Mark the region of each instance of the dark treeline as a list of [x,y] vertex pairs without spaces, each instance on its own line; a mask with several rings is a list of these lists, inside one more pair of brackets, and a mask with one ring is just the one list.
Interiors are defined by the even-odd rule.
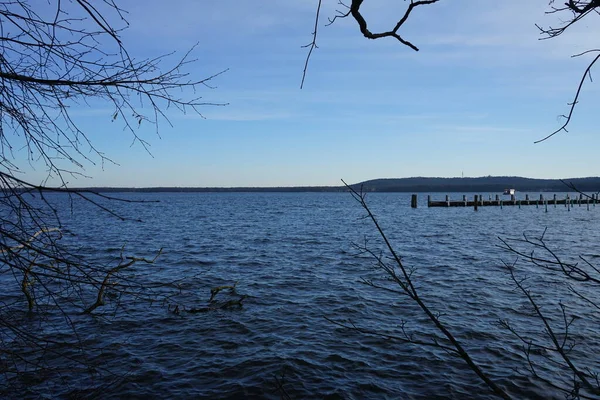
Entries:
[[[354,189],[372,192],[501,192],[505,189],[512,188],[522,192],[561,192],[572,190],[566,185],[571,184],[579,190],[586,192],[595,192],[600,191],[600,177],[594,177],[563,179],[536,179],[520,177],[490,177],[464,178],[448,178],[426,177],[376,179],[350,185]],[[83,189],[98,192],[342,192],[348,190],[343,186],[301,186],[297,187],[229,187],[225,188],[213,187],[164,187],[130,188],[100,187]]]
[[152,187],[140,188],[118,187],[99,187],[81,188],[75,189],[81,191],[89,191],[103,193],[134,192],[148,193],[149,192],[339,192],[346,191],[345,187],[341,186],[336,187],[330,186],[300,186],[298,187]]

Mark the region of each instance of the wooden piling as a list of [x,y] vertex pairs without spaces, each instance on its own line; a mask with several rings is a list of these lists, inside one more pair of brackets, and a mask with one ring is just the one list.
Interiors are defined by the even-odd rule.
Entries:
[[412,194],[411,199],[411,208],[417,208],[417,194]]
[[[489,200],[484,198],[482,194],[476,194],[472,200],[468,200],[468,196],[463,194],[461,199],[452,200],[449,195],[445,195],[444,200],[440,201],[433,200],[431,195],[427,195],[427,203],[428,207],[477,207],[500,206],[501,208],[506,205],[509,206],[515,206],[521,208],[521,206],[534,205],[538,208],[542,205],[547,212],[548,205],[553,203],[555,208],[560,204],[569,209],[577,204],[581,205],[581,203],[594,206],[599,200],[598,194],[588,195],[583,194],[581,198],[567,194],[563,199],[558,199],[556,195],[547,200],[541,193],[539,200],[533,198],[529,195],[524,195],[522,199],[517,199],[516,196],[511,195],[511,199],[502,200],[502,197],[497,197],[497,200],[492,200],[493,196],[488,196]],[[418,195],[414,193],[411,197],[411,208],[418,208]]]
[[474,195],[474,211],[477,211],[478,209],[478,195]]

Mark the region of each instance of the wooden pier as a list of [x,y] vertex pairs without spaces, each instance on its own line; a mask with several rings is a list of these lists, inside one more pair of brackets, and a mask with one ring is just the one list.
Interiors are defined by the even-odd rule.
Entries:
[[[524,199],[517,199],[514,194],[507,198],[503,198],[497,194],[493,200],[491,194],[486,201],[482,195],[474,195],[473,200],[468,200],[465,194],[462,196],[462,200],[451,200],[447,194],[444,201],[435,201],[431,199],[431,195],[428,195],[427,202],[428,207],[473,207],[476,211],[479,207],[500,206],[498,207],[509,206],[545,206],[547,211],[548,205],[563,205],[569,208],[577,205],[579,206],[586,205],[588,209],[590,205],[595,206],[599,201],[598,194],[594,194],[587,196],[580,194],[571,198],[568,193],[565,198],[560,199],[554,194],[552,198],[545,198],[541,193],[539,199],[531,199],[527,193]],[[411,207],[416,209],[418,203],[417,194],[411,195]]]

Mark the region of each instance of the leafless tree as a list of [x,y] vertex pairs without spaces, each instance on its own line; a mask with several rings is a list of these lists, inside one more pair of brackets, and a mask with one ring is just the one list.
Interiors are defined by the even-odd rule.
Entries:
[[[563,22],[557,27],[544,27],[537,25],[541,35],[541,39],[551,39],[561,35],[575,24],[592,15],[596,16],[600,15],[600,1],[596,0],[570,0],[560,6],[555,5],[555,1],[551,0],[549,4],[551,9],[546,14],[557,14],[561,16]],[[567,131],[567,127],[571,121],[575,108],[578,103],[581,92],[586,79],[592,80],[591,70],[600,57],[600,49],[591,49],[581,53],[573,55],[573,57],[580,57],[589,54],[596,54],[586,68],[582,75],[574,97],[571,103],[569,103],[569,111],[566,115],[562,115],[564,122],[558,129],[536,142],[537,143],[544,141],[562,131]]]
[[[505,317],[497,320],[497,326],[508,333],[522,350],[522,358],[515,358],[511,366],[517,375],[527,377],[556,392],[558,396],[573,399],[600,399],[600,380],[598,372],[597,343],[598,335],[588,329],[597,326],[600,306],[597,296],[600,280],[600,269],[587,257],[579,256],[577,260],[568,261],[566,256],[553,250],[545,237],[545,231],[538,237],[524,234],[522,238],[500,238],[500,248],[516,256],[511,263],[505,262],[504,267],[517,296],[525,300],[525,306],[519,306]],[[485,383],[492,393],[501,398],[513,398],[510,390],[499,384],[469,353],[470,339],[460,339],[452,332],[453,328],[443,317],[443,311],[435,311],[424,296],[420,292],[424,287],[415,273],[416,269],[408,266],[393,246],[367,203],[365,193],[354,187],[346,185],[351,195],[360,205],[382,241],[382,246],[365,239],[364,243],[355,244],[359,257],[366,256],[374,261],[376,270],[384,272],[384,279],[363,279],[362,283],[395,296],[402,302],[404,311],[409,309],[407,301],[426,316],[426,322],[415,320],[412,310],[408,316],[398,313],[396,326],[386,329],[363,326],[352,320],[326,318],[333,324],[362,334],[374,336],[423,349],[440,349],[452,359],[460,359]],[[429,293],[436,290],[428,285]],[[502,343],[501,348],[513,344]],[[518,318],[520,322],[515,324],[513,318]],[[533,268],[525,268],[527,263]],[[497,360],[503,364],[507,360]]]
[[[110,316],[123,302],[138,299],[169,301],[170,294],[159,288],[136,280],[135,264],[153,264],[160,250],[149,258],[125,255],[125,250],[110,260],[98,260],[78,253],[76,249],[62,244],[68,231],[62,224],[59,208],[49,199],[50,193],[59,193],[66,199],[81,198],[112,218],[125,219],[129,217],[112,212],[106,201],[125,201],[98,193],[71,189],[67,184],[67,177],[84,175],[84,165],[112,162],[109,157],[94,145],[72,111],[74,107],[83,108],[100,100],[113,108],[107,119],[119,123],[135,142],[146,148],[148,143],[137,132],[141,124],[152,124],[158,133],[160,123],[170,123],[166,110],[200,113],[200,108],[209,105],[225,105],[203,101],[198,90],[211,87],[210,83],[220,72],[202,79],[191,77],[186,70],[193,61],[191,50],[179,57],[175,53],[139,60],[129,54],[120,34],[127,27],[126,12],[113,0],[52,0],[45,2],[22,0],[0,1],[0,284],[2,288],[0,303],[0,392],[18,387],[21,373],[53,369],[61,373],[50,360],[59,357],[83,369],[91,370],[90,358],[83,353],[86,348],[78,337],[77,326],[87,314]],[[31,167],[44,169],[46,178],[39,182],[31,182],[24,171]],[[48,331],[70,333],[65,340],[46,335]],[[61,351],[67,344],[73,351]]]
[[[353,0],[346,2],[339,0],[338,4],[340,8],[333,17],[329,18],[327,25],[331,25],[338,19],[352,18],[356,22],[361,33],[365,38],[372,39],[392,38],[415,51],[419,51],[418,47],[401,35],[400,31],[415,10],[424,6],[432,5],[441,0],[408,0],[405,11],[398,15],[397,22],[386,31],[372,32],[369,28],[369,23],[360,10],[369,0]],[[549,0],[550,9],[545,13],[560,15],[562,23],[557,27],[545,27],[537,24],[542,40],[551,39],[561,35],[575,24],[591,16],[598,16],[600,12],[600,0],[569,0],[559,6],[555,0]],[[591,70],[600,58],[600,49],[590,49],[581,53],[573,55],[573,57],[580,57],[591,54],[595,55],[589,63],[582,75],[573,99],[569,104],[568,113],[560,116],[565,120],[559,128],[534,143],[538,143],[546,140],[562,131],[566,132],[573,115],[586,79],[592,80]],[[309,49],[305,63],[301,83],[301,88],[303,87],[308,69],[308,65],[314,49],[317,48],[317,38],[322,0],[318,0],[315,16],[315,22],[311,42],[304,46]]]
[[414,281],[412,269],[404,265],[402,259],[391,244],[368,204],[365,193],[344,183],[351,195],[360,205],[366,213],[366,218],[373,223],[378,234],[384,243],[384,251],[378,252],[369,246],[367,242],[355,245],[360,255],[367,255],[375,261],[377,269],[382,270],[389,279],[387,284],[381,284],[372,280],[366,279],[362,282],[374,288],[394,293],[402,297],[407,297],[418,307],[435,329],[436,333],[431,334],[423,333],[419,326],[410,331],[405,320],[400,323],[399,332],[386,332],[357,326],[351,321],[341,321],[329,319],[334,324],[359,332],[422,347],[431,347],[440,349],[451,356],[462,359],[466,364],[485,384],[492,392],[500,398],[507,399],[511,398],[501,386],[491,379],[477,361],[473,359],[465,347],[456,337],[448,326],[440,318],[439,313],[433,311],[426,301],[420,294]]
[[[350,6],[342,1],[337,1],[340,8],[333,17],[328,19],[327,25],[333,24],[336,20],[351,17],[356,21],[362,34],[369,39],[377,39],[390,37],[395,39],[404,45],[416,51],[419,51],[418,47],[408,40],[403,37],[399,32],[414,10],[418,7],[433,4],[440,0],[410,0],[403,15],[399,16],[398,20],[393,27],[386,31],[378,32],[372,32],[368,26],[368,22],[363,16],[361,9],[365,0],[352,0]],[[303,47],[310,48],[306,59],[301,82],[301,89],[303,86],[308,68],[308,64],[313,51],[317,46],[317,37],[319,20],[321,9],[322,0],[318,0],[314,29],[312,35],[312,42]]]
[[[552,249],[545,238],[546,230],[539,236],[532,236],[524,234],[522,238],[500,238],[500,247],[517,256],[512,263],[504,263],[511,280],[519,292],[527,299],[531,321],[540,325],[542,334],[527,334],[514,327],[509,320],[500,320],[500,326],[511,332],[522,344],[522,349],[527,361],[527,366],[521,370],[565,393],[568,398],[600,398],[600,382],[597,369],[599,357],[590,347],[597,343],[597,337],[576,333],[582,321],[590,326],[598,326],[598,312],[600,305],[597,295],[600,284],[600,269],[586,257],[579,255],[577,261],[568,261],[567,257]],[[536,293],[530,286],[531,280],[549,282],[551,278],[555,278],[557,284],[566,290],[562,299],[545,299],[547,293]],[[545,365],[554,365],[556,371],[563,375],[562,379],[557,379],[556,372],[551,376],[541,368]],[[528,275],[527,271],[520,267],[523,262],[532,266],[535,276]],[[570,387],[558,384],[560,382],[572,382]],[[548,307],[540,305],[544,299]]]
[[[510,280],[519,294],[527,301],[528,307],[525,313],[533,325],[539,325],[542,333],[521,332],[508,318],[498,321],[499,326],[507,330],[522,345],[525,363],[518,371],[541,381],[561,392],[568,398],[600,398],[600,381],[596,369],[598,360],[593,351],[588,351],[597,341],[597,336],[574,335],[579,318],[584,313],[588,324],[597,325],[598,310],[600,305],[597,299],[600,270],[590,259],[580,256],[578,262],[569,262],[552,250],[542,234],[538,239],[527,236],[521,239],[500,239],[504,250],[518,256],[515,260],[504,265]],[[357,326],[351,321],[331,320],[335,324],[366,334],[374,335],[422,347],[432,347],[444,350],[448,354],[460,357],[495,394],[503,398],[509,398],[508,394],[492,380],[472,358],[436,313],[432,311],[417,291],[411,269],[405,266],[386,236],[366,202],[364,194],[351,187],[347,187],[351,194],[366,212],[366,218],[372,221],[379,236],[385,244],[383,252],[376,251],[367,243],[356,245],[360,255],[368,255],[375,260],[377,268],[385,273],[392,285],[365,280],[365,284],[409,299],[417,305],[435,327],[438,334],[428,335],[415,330],[410,331],[406,321],[401,322],[397,331],[387,332]],[[328,23],[349,17],[355,20],[361,33],[368,39],[394,38],[402,44],[418,52],[417,47],[401,35],[400,30],[415,9],[434,4],[439,0],[427,1],[408,0],[405,11],[399,14],[395,25],[386,31],[374,33],[369,30],[369,25],[360,10],[367,1],[353,0],[348,3],[339,2],[341,9]],[[542,40],[551,39],[563,34],[571,27],[584,19],[600,14],[600,0],[569,0],[560,6],[550,0],[548,14],[560,15],[562,22],[558,27],[543,27],[538,25]],[[535,294],[529,283],[534,279],[520,268],[522,262],[530,264],[542,273],[535,277],[543,282],[550,274],[558,280],[557,285],[566,287],[569,300],[578,305],[569,304],[565,301],[555,301],[553,310],[548,309],[553,299],[541,304],[543,294]],[[591,71],[600,57],[600,49],[592,49],[573,56],[578,57],[590,54],[594,56],[582,75],[573,100],[569,105],[569,111],[561,127],[535,143],[543,141],[568,128],[586,79],[591,79]],[[319,0],[316,13],[315,24],[302,77],[303,85],[312,51],[317,47],[317,33],[321,4]],[[555,369],[555,373],[548,374],[543,365],[550,365]],[[586,350],[576,351],[578,347]]]

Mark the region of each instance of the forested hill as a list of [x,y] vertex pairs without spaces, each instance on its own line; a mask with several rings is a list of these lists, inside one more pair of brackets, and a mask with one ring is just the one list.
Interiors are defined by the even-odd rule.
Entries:
[[508,187],[523,192],[527,191],[531,192],[550,191],[562,192],[572,190],[565,184],[572,184],[579,190],[587,192],[595,192],[600,190],[600,177],[575,178],[562,180],[556,179],[536,179],[520,177],[490,177],[464,178],[430,178],[422,177],[391,179],[379,179],[366,181],[352,186],[358,188],[362,185],[363,191],[391,192],[501,192]]
[[[519,177],[495,177],[489,176],[474,178],[446,178],[424,177],[381,179],[371,180],[350,185],[355,188],[371,192],[427,192],[501,192],[505,189],[512,188],[522,192],[538,192],[542,191],[551,192],[572,191],[565,183],[573,184],[579,190],[587,192],[595,192],[600,191],[600,177],[575,178],[562,180],[554,179],[535,179]],[[342,186],[315,186],[311,187],[230,187],[226,188],[212,187],[165,187],[131,188],[100,187],[84,189],[99,192],[340,192],[348,190]]]

